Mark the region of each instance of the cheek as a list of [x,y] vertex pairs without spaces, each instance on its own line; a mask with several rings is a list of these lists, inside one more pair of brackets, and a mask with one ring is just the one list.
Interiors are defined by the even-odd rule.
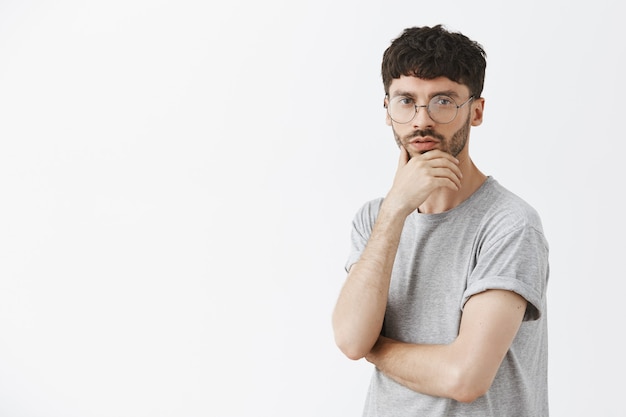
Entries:
[[402,144],[400,140],[396,134],[394,134],[394,138],[396,143],[399,149],[402,145]]

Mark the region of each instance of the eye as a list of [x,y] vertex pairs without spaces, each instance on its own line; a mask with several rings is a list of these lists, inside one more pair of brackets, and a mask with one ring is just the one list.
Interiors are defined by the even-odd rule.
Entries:
[[408,107],[414,105],[414,100],[408,97],[400,97],[396,98],[396,100],[397,103],[402,106],[406,106]]
[[430,102],[434,104],[441,107],[454,106],[455,102],[449,97],[447,96],[441,95],[439,96],[435,96]]

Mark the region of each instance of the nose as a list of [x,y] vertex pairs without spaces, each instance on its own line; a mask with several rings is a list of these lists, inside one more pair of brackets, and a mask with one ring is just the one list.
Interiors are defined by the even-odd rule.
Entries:
[[428,105],[416,105],[416,113],[414,117],[411,121],[413,128],[423,129],[432,127],[434,123],[427,110]]

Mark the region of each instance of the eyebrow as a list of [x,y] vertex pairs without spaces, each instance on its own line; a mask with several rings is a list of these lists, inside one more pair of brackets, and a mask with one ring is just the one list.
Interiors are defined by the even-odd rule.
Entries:
[[[460,97],[458,93],[453,90],[443,90],[435,92],[428,98],[430,99],[433,97],[440,95],[445,95],[454,98],[458,98]],[[415,98],[415,96],[412,92],[400,90],[397,91],[393,92],[393,94],[389,96],[391,97],[389,98],[402,97],[406,97]]]
[[390,95],[390,98],[394,98],[399,96],[404,97],[409,97],[414,98],[414,96],[411,92],[399,90]]

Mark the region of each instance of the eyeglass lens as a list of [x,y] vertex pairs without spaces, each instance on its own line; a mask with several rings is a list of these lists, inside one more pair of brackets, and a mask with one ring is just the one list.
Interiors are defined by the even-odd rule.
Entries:
[[[451,97],[443,95],[439,95],[433,97],[429,102],[426,109],[432,120],[438,123],[449,123],[455,118],[458,111],[458,107],[455,102]],[[416,106],[414,99],[407,97],[399,96],[394,98],[389,102],[388,109],[388,113],[392,120],[398,123],[408,123],[414,118],[418,110],[425,106]]]

